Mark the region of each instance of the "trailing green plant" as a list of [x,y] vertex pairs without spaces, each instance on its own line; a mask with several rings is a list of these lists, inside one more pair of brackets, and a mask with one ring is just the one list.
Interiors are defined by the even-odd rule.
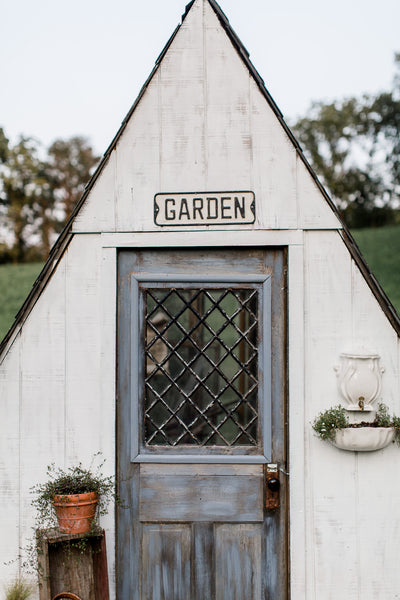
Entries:
[[84,553],[88,546],[88,539],[97,528],[99,524],[99,518],[107,513],[108,506],[111,500],[119,503],[115,490],[114,476],[104,476],[102,470],[105,463],[104,459],[94,468],[93,463],[101,453],[96,453],[93,458],[89,468],[85,468],[81,462],[66,469],[57,466],[53,463],[47,466],[47,480],[32,487],[31,491],[34,495],[32,505],[36,510],[36,514],[34,530],[35,534],[33,539],[24,549],[26,557],[23,565],[28,572],[39,570],[38,556],[42,551],[42,543],[47,529],[59,528],[53,504],[55,495],[68,496],[66,495],[94,492],[98,494],[98,503],[95,517],[92,522],[91,530],[87,534],[83,534],[78,538],[62,543],[67,554],[77,556]]
[[377,427],[382,427],[393,428],[395,431],[395,441],[400,446],[400,417],[390,415],[388,407],[383,403],[379,403],[375,416],[374,421],[363,421],[355,423],[349,423],[345,408],[339,404],[338,406],[329,409],[319,414],[315,419],[312,425],[314,430],[322,440],[335,440],[336,431],[341,429],[348,428]]
[[58,467],[53,463],[47,467],[47,474],[48,480],[35,486],[31,490],[35,496],[32,502],[37,511],[37,524],[40,528],[56,526],[56,519],[53,505],[54,495],[67,495],[91,492],[97,493],[99,500],[95,519],[93,525],[98,524],[99,517],[107,513],[107,508],[110,501],[115,498],[115,485],[113,476],[103,476],[102,471],[105,461],[104,459],[94,470],[92,465],[88,468],[84,468],[82,463],[65,469]]
[[392,418],[389,413],[388,407],[384,403],[379,403],[375,418],[371,426],[382,427],[392,427]]
[[315,419],[312,426],[314,430],[322,440],[334,440],[335,436],[337,430],[347,427],[349,423],[345,408],[339,404],[337,406],[320,413]]
[[12,583],[11,583],[5,587],[5,600],[27,600],[32,594],[34,590],[33,585],[24,579],[19,577]]
[[394,428],[395,432],[395,440],[398,446],[399,445],[400,447],[400,417],[398,417],[394,415],[392,418],[392,427]]

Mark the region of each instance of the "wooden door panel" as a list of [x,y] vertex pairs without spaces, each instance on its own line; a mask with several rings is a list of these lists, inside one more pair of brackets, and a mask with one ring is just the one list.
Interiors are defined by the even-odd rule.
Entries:
[[244,465],[239,468],[234,465],[189,465],[154,465],[148,464],[140,466],[140,485],[139,512],[141,521],[187,521],[191,522],[202,521],[208,522],[213,521],[223,522],[230,521],[255,522],[264,520],[263,503],[263,465]]
[[263,591],[262,562],[263,562],[262,543],[263,526],[259,524],[218,524],[215,528],[216,595],[216,600],[260,600],[265,597]]
[[262,568],[262,543],[263,527],[259,524],[185,524],[142,524],[141,597],[147,600],[207,600],[211,598],[218,600],[260,600],[264,598]]
[[141,570],[142,582],[140,598],[148,600],[189,600],[191,587],[191,529],[189,525],[179,524],[143,524],[142,529],[142,553]]

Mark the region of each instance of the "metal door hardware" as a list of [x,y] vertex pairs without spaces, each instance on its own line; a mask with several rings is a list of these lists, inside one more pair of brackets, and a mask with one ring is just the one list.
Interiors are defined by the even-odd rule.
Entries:
[[266,466],[266,475],[265,500],[265,504],[266,510],[274,510],[280,507],[280,490],[279,469],[277,463],[268,463]]

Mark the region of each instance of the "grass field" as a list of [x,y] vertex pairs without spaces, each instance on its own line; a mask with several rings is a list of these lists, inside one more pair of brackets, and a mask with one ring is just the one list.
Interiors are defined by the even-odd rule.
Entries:
[[[358,230],[353,231],[353,235],[372,271],[375,275],[398,312],[400,313],[400,226],[388,226],[382,228]],[[34,281],[42,267],[42,263],[31,263],[16,265],[0,265],[0,340],[2,339],[11,325],[15,316],[31,288]]]
[[16,265],[0,265],[0,340],[3,338],[12,324],[16,315],[29,292],[34,282],[42,267],[42,263],[28,263]]
[[371,270],[376,277],[386,293],[399,314],[400,314],[400,225],[371,229],[354,230],[352,233]]

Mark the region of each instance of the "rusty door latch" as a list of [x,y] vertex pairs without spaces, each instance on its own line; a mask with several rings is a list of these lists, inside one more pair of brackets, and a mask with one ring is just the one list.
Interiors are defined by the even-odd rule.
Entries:
[[266,465],[265,474],[266,485],[265,490],[265,504],[266,510],[274,510],[280,507],[280,485],[278,465],[275,463],[269,463]]

